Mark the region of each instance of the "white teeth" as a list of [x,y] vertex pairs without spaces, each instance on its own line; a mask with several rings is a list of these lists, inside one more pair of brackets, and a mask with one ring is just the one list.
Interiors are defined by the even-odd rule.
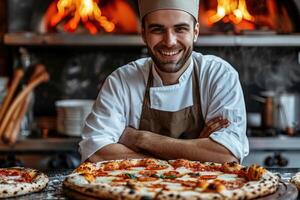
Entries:
[[177,52],[173,51],[171,52],[161,51],[162,54],[166,56],[171,56],[175,55],[179,53],[179,51],[175,51]]

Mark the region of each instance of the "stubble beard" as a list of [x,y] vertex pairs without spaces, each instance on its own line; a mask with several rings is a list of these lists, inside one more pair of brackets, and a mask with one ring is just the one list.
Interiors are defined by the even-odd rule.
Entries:
[[179,71],[184,65],[190,57],[192,53],[193,46],[192,46],[187,49],[186,53],[184,53],[182,57],[175,63],[176,62],[164,62],[157,58],[149,47],[147,47],[150,55],[157,68],[161,71],[167,73],[175,73]]

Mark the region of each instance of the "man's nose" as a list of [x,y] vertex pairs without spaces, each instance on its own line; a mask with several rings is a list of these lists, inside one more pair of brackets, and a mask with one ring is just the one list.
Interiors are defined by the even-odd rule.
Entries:
[[175,35],[172,31],[168,31],[165,33],[164,40],[165,45],[167,45],[169,47],[176,45],[177,41],[176,33]]

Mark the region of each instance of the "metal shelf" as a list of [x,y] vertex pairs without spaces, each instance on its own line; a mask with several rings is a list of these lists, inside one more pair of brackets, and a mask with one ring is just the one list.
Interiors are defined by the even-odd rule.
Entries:
[[0,152],[33,152],[52,151],[77,151],[78,149],[78,144],[81,140],[81,138],[48,138],[44,139],[40,138],[41,139],[23,139],[18,141],[15,145],[11,146],[3,144],[0,141]]
[[139,36],[135,35],[99,35],[95,36],[82,34],[42,34],[44,35],[39,34],[29,33],[10,33],[4,35],[4,44],[9,45],[17,46],[21,45],[36,46],[91,46],[143,46],[144,44],[142,40]]
[[250,151],[257,151],[264,150],[262,151],[269,150],[295,150],[299,151],[300,149],[300,137],[291,137],[285,136],[281,135],[283,136],[271,137],[250,137],[248,138],[249,140]]
[[[83,34],[72,34],[62,33],[46,34],[24,33],[9,33],[4,35],[4,44],[12,46],[81,46],[132,46],[136,47],[145,45],[142,39],[139,35],[97,35],[95,36]],[[213,35],[207,36],[201,35],[198,39],[195,44],[196,47],[207,46],[215,47],[226,46],[292,46],[296,47],[300,46],[300,34],[296,34],[292,35]]]

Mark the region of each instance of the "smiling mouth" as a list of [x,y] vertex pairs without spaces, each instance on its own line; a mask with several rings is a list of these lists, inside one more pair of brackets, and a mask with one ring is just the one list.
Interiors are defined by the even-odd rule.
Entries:
[[182,51],[181,50],[178,50],[174,51],[160,51],[160,54],[164,56],[173,56],[178,54]]

